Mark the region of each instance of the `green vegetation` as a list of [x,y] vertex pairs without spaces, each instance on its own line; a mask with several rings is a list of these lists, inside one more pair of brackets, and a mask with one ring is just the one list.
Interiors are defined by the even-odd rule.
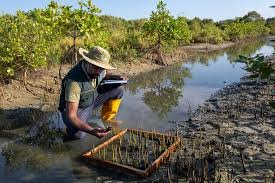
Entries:
[[[246,65],[244,69],[247,71],[252,73],[253,75],[251,76],[252,78],[269,79],[269,80],[273,78],[271,77],[274,77],[275,71],[275,66],[273,62],[266,61],[264,56],[260,54],[257,55],[253,57],[247,57],[240,55],[239,57],[240,59],[236,61],[246,64],[244,65]],[[273,100],[269,101],[268,102],[272,109],[275,109],[275,101]],[[272,91],[274,92],[273,89]]]
[[27,12],[17,11],[15,15],[4,14],[0,16],[0,76],[1,80],[13,77],[23,76],[25,82],[28,73],[50,64],[57,64],[68,63],[75,64],[78,56],[76,51],[80,47],[84,47],[88,49],[95,45],[99,45],[110,50],[113,59],[118,62],[136,62],[146,56],[159,64],[166,65],[165,53],[174,49],[180,46],[192,43],[205,43],[218,44],[227,41],[233,41],[237,42],[253,38],[261,37],[270,34],[275,34],[275,20],[272,18],[266,20],[260,16],[257,12],[253,11],[244,16],[235,19],[216,22],[210,19],[202,19],[196,18],[189,20],[184,17],[173,17],[162,0],[158,2],[156,10],[152,12],[149,19],[127,20],[121,18],[109,16],[101,16],[97,14],[101,11],[89,0],[79,1],[79,8],[74,9],[73,7],[61,5],[54,1],[51,1],[48,6],[42,9],[35,9]]
[[273,35],[275,35],[275,18],[268,18],[266,21],[266,25],[269,29],[270,27],[270,33]]
[[47,54],[49,50],[51,42],[48,39],[48,32],[44,31],[43,25],[34,20],[23,12],[18,11],[15,16],[4,16],[0,18],[1,24],[1,28],[0,35],[1,39],[0,48],[0,77],[11,76],[15,74],[16,72],[21,71],[24,73],[25,78],[29,69],[35,69],[41,67],[47,63]]
[[143,37],[149,39],[147,40],[151,43],[147,52],[156,55],[156,63],[164,65],[168,65],[164,58],[162,54],[163,50],[163,48],[170,46],[178,45],[179,40],[183,40],[184,41],[189,42],[190,37],[190,32],[187,24],[185,19],[181,17],[177,19],[170,15],[170,13],[166,8],[166,4],[161,0],[160,0],[157,6],[157,11],[152,13],[148,21],[144,23],[143,30]]
[[258,78],[265,79],[269,78],[273,72],[274,75],[275,71],[273,67],[272,62],[269,62],[265,61],[265,57],[263,55],[259,54],[253,57],[248,57],[240,55],[240,59],[236,61],[246,64],[244,65],[246,65],[244,69],[249,72],[253,73],[254,74],[253,76]]
[[259,37],[265,35],[271,30],[265,26],[265,22],[264,21],[260,21],[244,22],[246,21],[239,19],[241,20],[237,20],[229,24],[225,25],[224,31],[227,36],[229,36],[226,38],[232,41],[239,41],[243,39],[246,39]]

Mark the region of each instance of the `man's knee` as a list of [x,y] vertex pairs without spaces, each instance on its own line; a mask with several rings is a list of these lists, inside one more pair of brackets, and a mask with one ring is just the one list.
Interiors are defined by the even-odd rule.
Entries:
[[115,98],[120,98],[118,99],[122,98],[124,91],[124,87],[122,86],[120,86],[115,89],[117,94]]
[[80,139],[84,138],[86,135],[86,133],[81,131],[77,131],[79,132],[75,133],[75,137],[79,138]]

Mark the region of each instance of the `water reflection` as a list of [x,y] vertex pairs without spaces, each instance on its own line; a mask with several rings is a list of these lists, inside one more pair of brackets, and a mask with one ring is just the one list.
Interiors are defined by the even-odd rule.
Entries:
[[[131,95],[137,95],[143,92],[141,98],[144,104],[145,104],[162,119],[167,118],[167,113],[172,112],[173,107],[177,107],[179,105],[179,101],[183,98],[183,88],[187,88],[184,84],[185,79],[193,77],[193,71],[195,76],[199,73],[203,74],[200,79],[201,84],[213,83],[212,87],[216,87],[215,89],[223,86],[230,81],[237,81],[243,73],[240,68],[240,64],[235,63],[235,60],[241,55],[250,55],[254,54],[262,48],[264,47],[265,42],[260,40],[245,44],[241,44],[222,50],[200,53],[193,55],[193,57],[183,62],[188,68],[183,67],[182,63],[171,66],[167,68],[163,68],[158,70],[143,74],[133,79],[130,84],[126,87],[130,91]],[[201,72],[206,69],[210,70],[209,73]],[[234,72],[236,76],[226,75]],[[197,66],[202,70],[196,72]],[[264,48],[263,53],[270,48]],[[217,81],[221,79],[224,81]],[[209,79],[213,79],[210,82]]]
[[190,70],[178,64],[171,66],[164,69],[157,70],[153,72],[146,73],[139,77],[133,79],[127,88],[132,94],[135,94],[138,90],[143,89],[145,90],[142,99],[146,105],[150,107],[152,111],[158,113],[159,117],[162,118],[166,116],[169,111],[170,113],[172,108],[178,106],[179,102],[179,98],[182,97],[182,89],[184,85],[184,78],[188,77],[189,79],[191,76]]
[[209,62],[209,61],[214,62],[218,61],[221,56],[227,55],[227,58],[230,63],[234,63],[237,58],[238,60],[239,55],[249,56],[256,53],[257,49],[258,50],[266,44],[266,42],[262,40],[255,40],[257,41],[253,41],[248,44],[246,43],[241,43],[235,46],[230,47],[223,50],[224,51],[218,50],[216,51],[206,52],[195,54],[192,58],[188,60],[188,63],[197,63],[208,66]]
[[265,43],[263,40],[257,40],[259,41],[254,41],[248,44],[238,45],[240,46],[234,46],[227,49],[226,50],[227,57],[229,62],[232,63],[234,63],[239,57],[239,55],[250,56],[253,54],[262,47]]
[[[5,168],[9,170],[18,170],[16,171],[25,170],[39,172],[53,166],[56,158],[57,158],[64,153],[69,151],[71,149],[67,145],[62,142],[62,133],[56,129],[50,128],[51,124],[41,122],[36,124],[31,128],[27,130],[27,133],[19,138],[3,147],[1,154],[6,160],[5,164]],[[53,153],[56,156],[52,156]]]
[[201,64],[207,66],[208,66],[210,61],[217,62],[219,57],[223,56],[226,53],[219,51],[211,51],[213,52],[200,53],[193,55],[193,57],[187,60],[189,61],[187,61],[190,65],[191,63],[193,64],[198,63],[196,64]]
[[33,148],[32,145],[18,144],[9,144],[3,149],[2,154],[5,157],[6,161],[6,165],[5,167],[10,170],[19,169],[30,169],[34,171],[39,171],[44,169],[50,166],[53,162],[49,156],[46,152],[39,148]]

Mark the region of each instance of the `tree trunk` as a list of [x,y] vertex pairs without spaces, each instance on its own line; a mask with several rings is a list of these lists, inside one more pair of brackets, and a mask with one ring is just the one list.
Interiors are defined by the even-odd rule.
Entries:
[[23,78],[23,82],[25,86],[27,83],[27,78],[28,66],[24,71]]
[[157,57],[157,59],[156,60],[158,64],[166,66],[168,65],[162,54],[161,49],[162,44],[161,43],[161,39],[159,35],[158,37],[158,41],[156,49]]
[[73,47],[74,45],[73,58],[74,56],[73,64],[74,66],[77,62],[77,56],[76,43],[77,34],[76,33],[76,28],[74,28],[74,35],[73,40],[74,38]]
[[64,61],[66,57],[70,51],[74,46],[74,45],[70,47],[64,55],[60,61],[59,72],[59,77],[60,81],[62,78],[61,74],[62,70],[62,66]]
[[37,93],[34,92],[30,89],[29,89],[27,85],[28,85],[27,80],[27,73],[29,68],[28,67],[24,70],[23,77],[23,83],[26,90],[35,96],[37,96]]

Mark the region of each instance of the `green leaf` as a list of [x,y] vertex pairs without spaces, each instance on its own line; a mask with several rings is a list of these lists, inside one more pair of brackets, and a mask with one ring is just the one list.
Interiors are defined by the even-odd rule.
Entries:
[[270,101],[269,104],[274,111],[275,108],[275,101]]
[[14,76],[14,69],[10,68],[9,67],[6,71],[8,76]]

